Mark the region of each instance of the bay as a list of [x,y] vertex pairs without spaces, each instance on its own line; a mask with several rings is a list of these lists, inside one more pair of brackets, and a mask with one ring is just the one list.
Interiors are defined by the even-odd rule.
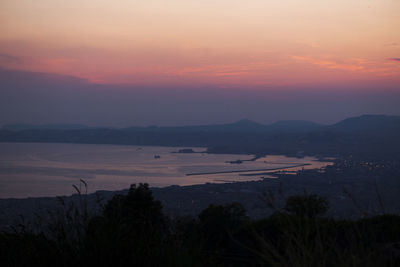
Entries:
[[[75,193],[72,185],[79,185],[80,178],[87,183],[89,193],[99,190],[118,190],[128,188],[130,184],[147,183],[154,187],[163,187],[171,185],[192,185],[197,184],[247,181],[273,177],[265,174],[269,170],[283,169],[294,171],[304,168],[324,168],[329,162],[321,162],[312,157],[296,158],[276,155],[263,157],[252,161],[254,155],[216,154],[205,153],[206,148],[141,146],[109,145],[76,144],[40,143],[0,143],[0,198],[17,198],[68,195]],[[181,149],[192,149],[195,153],[176,153]],[[249,177],[245,174],[254,174]]]

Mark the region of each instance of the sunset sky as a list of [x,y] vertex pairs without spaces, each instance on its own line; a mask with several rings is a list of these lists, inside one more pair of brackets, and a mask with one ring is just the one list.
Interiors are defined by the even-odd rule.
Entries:
[[[245,1],[231,0],[148,0],[144,1],[132,0],[1,0],[0,5],[0,68],[4,71],[18,71],[26,73],[54,74],[75,77],[87,82],[91,86],[100,85],[125,91],[137,88],[167,88],[178,88],[189,91],[204,90],[237,90],[247,92],[285,91],[332,92],[344,91],[377,93],[381,91],[395,93],[400,92],[400,0],[338,0],[332,1],[310,0],[249,0]],[[0,123],[13,121],[2,117]],[[120,124],[135,123],[134,119]],[[400,113],[393,108],[392,113]],[[176,123],[185,123],[171,120]]]

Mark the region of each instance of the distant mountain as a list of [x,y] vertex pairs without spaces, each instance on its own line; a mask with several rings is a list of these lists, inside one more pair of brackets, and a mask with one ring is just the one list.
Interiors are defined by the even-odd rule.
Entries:
[[266,133],[295,132],[299,133],[312,131],[322,126],[314,122],[290,120],[286,121],[279,121],[275,123],[268,125],[261,124],[247,119],[243,119],[236,122],[228,124],[203,125],[197,126],[192,126],[160,127],[156,126],[144,127],[131,127],[126,129],[133,131],[161,132],[239,132]]
[[167,126],[161,127],[157,126],[143,127],[130,127],[125,129],[133,131],[168,132],[255,132],[266,131],[267,127],[266,125],[260,124],[247,119],[243,119],[233,123],[227,124],[204,125],[190,126]]
[[267,126],[266,125],[255,122],[248,119],[243,119],[236,122],[230,124],[226,124],[226,126],[236,129],[241,129],[245,128],[250,129],[263,129]]
[[88,129],[89,127],[85,125],[77,124],[44,124],[40,125],[30,124],[5,124],[7,125],[3,125],[2,129],[7,130],[17,131],[26,130],[71,130],[84,129]]
[[210,131],[227,131],[246,132],[254,132],[265,131],[267,127],[266,125],[260,124],[250,120],[246,119],[243,119],[236,122],[229,124],[224,124],[208,126],[204,127]]
[[322,127],[322,125],[310,121],[298,120],[282,120],[274,123],[268,126],[270,131],[277,132],[296,132],[300,133],[305,132],[309,132],[313,131]]
[[228,124],[207,125],[199,126],[159,127],[132,127],[123,129],[107,128],[93,128],[82,125],[45,125],[35,126],[29,125],[5,126],[0,132],[0,142],[41,142],[95,144],[148,145],[155,146],[208,147],[208,151],[214,153],[237,153],[262,155],[267,154],[275,154],[296,155],[298,151],[304,151],[306,155],[323,155],[327,156],[348,155],[356,155],[364,157],[400,158],[400,138],[400,116],[372,115],[364,115],[359,117],[349,118],[335,124],[327,126],[305,121],[281,121],[268,125],[264,125],[248,120],[242,120]]
[[[324,132],[362,133],[396,132],[400,131],[400,116],[376,115],[361,115],[363,116],[348,118],[332,125],[327,126],[309,121],[299,120],[283,120],[267,125],[258,123],[247,119],[243,119],[232,123],[208,125],[180,126],[160,126],[138,127],[131,127],[120,129],[114,129],[115,130],[131,132],[174,133],[187,133],[206,132],[204,133],[223,132],[254,133],[264,133],[268,134],[285,133],[307,133],[323,131]],[[26,130],[64,130],[113,129],[104,127],[90,127],[80,124],[45,124],[41,125],[27,124],[9,124],[2,127],[3,130],[19,131]]]
[[[261,124],[247,119],[243,119],[233,123],[223,124],[205,125],[183,126],[160,126],[138,127],[131,127],[120,129],[121,131],[140,132],[172,133],[174,132],[178,133],[209,132],[220,132],[265,133],[299,133],[310,132],[321,127],[321,125],[310,121],[292,120],[278,121],[272,124],[268,125]],[[9,124],[2,127],[3,130],[19,131],[26,130],[77,130],[94,129],[94,128],[79,124],[45,124],[41,125],[27,124]]]
[[363,116],[349,118],[327,127],[326,129],[331,131],[353,133],[358,133],[362,132],[369,133],[367,132],[377,133],[381,132],[381,133],[390,131],[391,132],[395,131],[396,132],[400,131],[400,116],[378,115],[361,115]]

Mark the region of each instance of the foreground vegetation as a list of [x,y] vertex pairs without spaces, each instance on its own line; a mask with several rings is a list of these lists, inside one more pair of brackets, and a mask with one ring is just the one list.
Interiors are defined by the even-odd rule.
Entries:
[[285,206],[279,209],[267,201],[275,210],[273,216],[260,220],[251,220],[246,214],[246,210],[238,203],[220,206],[211,205],[200,213],[198,218],[170,218],[163,215],[161,203],[153,199],[152,193],[147,184],[142,184],[137,187],[132,185],[127,195],[116,195],[98,210],[88,211],[85,195],[81,195],[79,203],[62,204],[58,213],[52,213],[41,222],[39,228],[30,228],[25,225],[15,228],[13,233],[0,233],[0,257],[4,266],[85,266],[89,265],[106,266],[291,266],[400,266],[400,215],[384,215],[359,219],[358,221],[338,220],[322,217],[329,207],[329,203],[323,198],[316,195],[293,196],[288,198]]

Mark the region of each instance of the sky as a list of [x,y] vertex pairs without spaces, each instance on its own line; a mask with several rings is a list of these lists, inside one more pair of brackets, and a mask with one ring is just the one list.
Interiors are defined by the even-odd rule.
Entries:
[[0,123],[82,123],[99,126],[160,125],[202,124],[226,122],[247,118],[266,123],[284,119],[304,119],[330,124],[346,117],[370,113],[400,114],[400,58],[400,0],[282,0],[278,1],[260,0],[196,0],[112,0],[1,0],[0,8]]

